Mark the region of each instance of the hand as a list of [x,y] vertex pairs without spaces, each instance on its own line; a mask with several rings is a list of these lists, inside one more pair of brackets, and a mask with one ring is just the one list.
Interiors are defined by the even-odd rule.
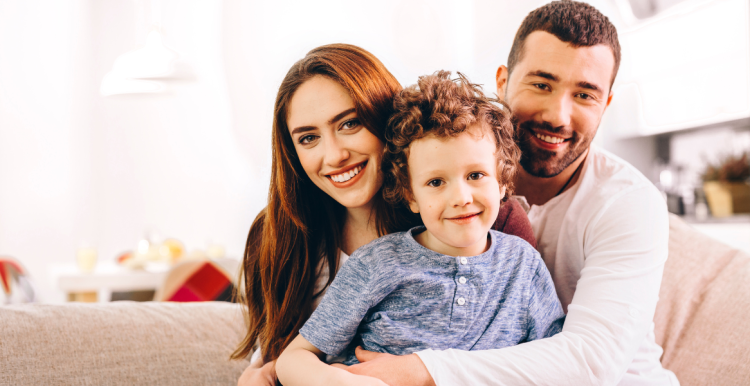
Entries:
[[360,363],[346,368],[346,370],[353,374],[362,375],[377,378],[391,386],[436,386],[426,367],[419,357],[415,354],[400,356],[382,353],[377,353],[365,350],[358,346],[355,351],[355,355]]
[[275,361],[272,361],[259,368],[251,366],[245,369],[238,381],[238,386],[276,386],[277,378],[275,368]]

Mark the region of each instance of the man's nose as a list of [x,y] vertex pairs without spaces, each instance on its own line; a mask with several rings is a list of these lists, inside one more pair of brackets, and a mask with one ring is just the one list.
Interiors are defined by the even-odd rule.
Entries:
[[324,139],[324,149],[325,153],[324,157],[324,161],[326,164],[334,167],[339,166],[346,162],[350,156],[349,152],[346,148],[342,146],[339,139],[335,135],[331,135]]
[[566,93],[558,93],[551,96],[546,102],[542,115],[541,120],[549,123],[553,127],[567,127],[570,125],[572,110],[572,100]]
[[473,202],[473,198],[471,188],[463,181],[455,185],[451,195],[452,203],[453,207],[460,207],[465,206]]

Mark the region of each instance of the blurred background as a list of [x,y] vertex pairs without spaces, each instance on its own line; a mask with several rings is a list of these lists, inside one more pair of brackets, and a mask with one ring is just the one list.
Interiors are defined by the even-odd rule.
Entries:
[[[442,69],[463,72],[493,95],[496,66],[505,64],[514,34],[526,14],[547,1],[527,0],[426,0],[362,2],[327,0],[310,1],[196,0],[3,0],[0,4],[0,256],[12,257],[32,282],[36,301],[111,300],[124,291],[152,291],[175,261],[214,258],[233,276],[252,220],[265,205],[270,175],[270,131],[275,93],[288,68],[315,46],[336,42],[354,43],[374,53],[404,86],[414,83],[418,76]],[[750,206],[748,152],[750,147],[750,9],[746,0],[590,0],[618,27],[623,57],[611,104],[602,122],[595,142],[633,164],[660,188],[671,211],[682,216],[703,231],[739,248],[750,250]]]

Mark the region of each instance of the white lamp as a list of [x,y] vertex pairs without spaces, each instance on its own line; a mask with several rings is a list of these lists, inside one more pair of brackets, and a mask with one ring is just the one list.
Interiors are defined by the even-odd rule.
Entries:
[[189,80],[193,78],[193,72],[189,65],[179,59],[179,54],[165,45],[162,33],[157,29],[153,29],[147,36],[144,46],[121,55],[115,60],[112,70],[105,75],[101,83],[100,92],[102,96],[109,96],[123,94],[134,94],[157,93],[165,91],[166,87],[165,81],[176,80]]

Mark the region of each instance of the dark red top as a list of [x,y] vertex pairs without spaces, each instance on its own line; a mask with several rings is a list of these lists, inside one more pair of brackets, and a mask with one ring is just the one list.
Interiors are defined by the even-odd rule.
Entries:
[[511,235],[517,236],[523,239],[536,248],[536,242],[528,216],[519,202],[514,199],[510,199],[502,205],[499,211],[497,219],[492,229]]

